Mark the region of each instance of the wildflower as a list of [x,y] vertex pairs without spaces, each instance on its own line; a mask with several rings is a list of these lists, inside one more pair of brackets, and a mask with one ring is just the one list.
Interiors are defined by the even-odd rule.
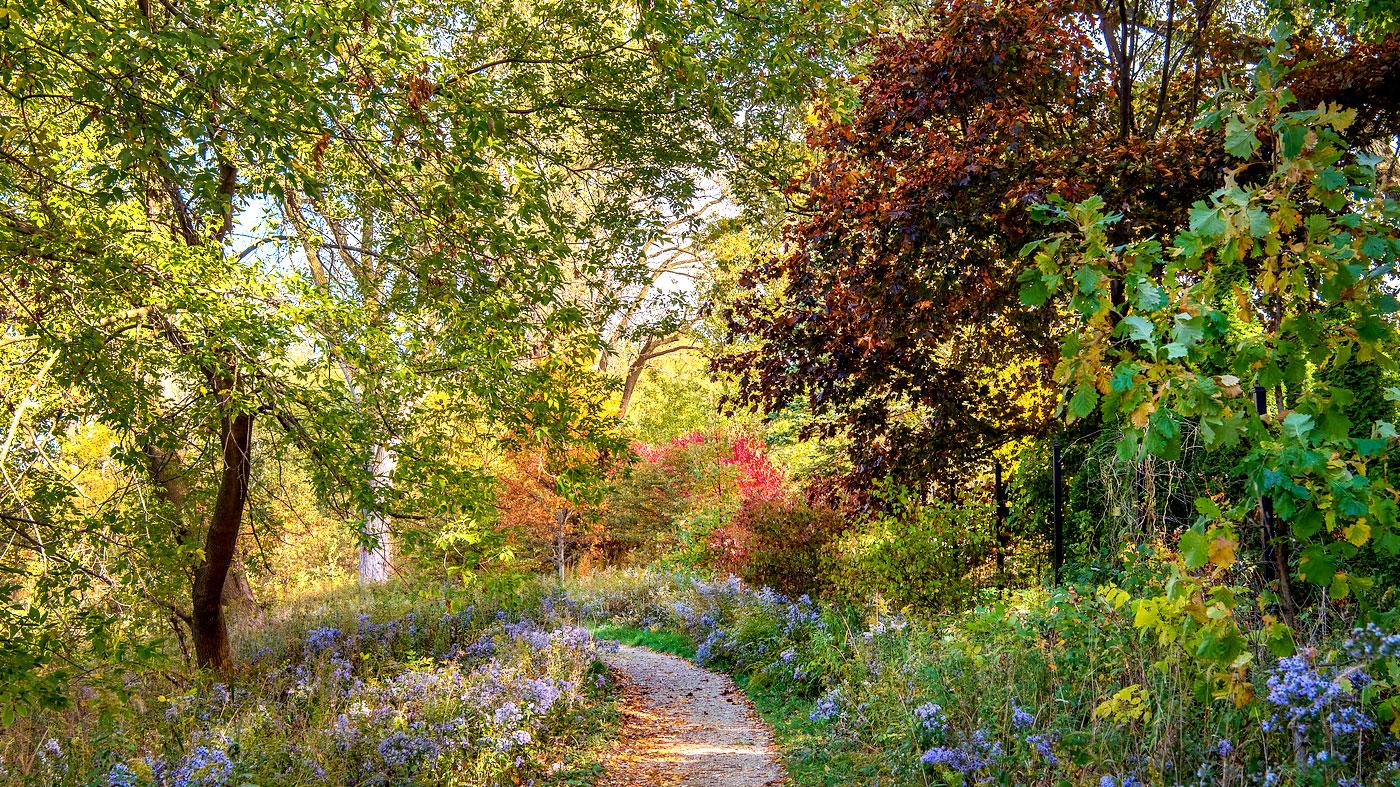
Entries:
[[152,772],[154,784],[163,784],[168,770],[168,766],[165,758],[146,756],[142,758],[143,764]]
[[696,663],[703,665],[713,660],[726,645],[727,634],[721,629],[714,629],[701,644],[697,647],[695,659]]
[[308,632],[304,646],[305,653],[309,656],[313,656],[327,650],[334,648],[342,635],[338,628],[331,627],[319,627]]
[[841,702],[842,698],[839,689],[832,689],[818,699],[813,710],[809,715],[809,719],[814,722],[821,721],[829,721],[842,715]]
[[138,787],[140,780],[136,773],[129,767],[122,763],[116,763],[109,770],[106,776],[106,781],[107,787]]
[[876,636],[893,632],[895,633],[903,631],[908,625],[907,621],[899,614],[894,616],[880,619],[873,625],[868,633],[867,641]]
[[505,703],[495,710],[493,716],[493,720],[497,726],[507,726],[513,724],[521,719],[522,715],[518,706],[513,703]]
[[990,740],[985,730],[977,730],[959,746],[937,746],[927,751],[920,759],[923,764],[955,771],[968,776],[983,770],[1000,758],[1003,753],[1003,748],[1000,742]]
[[349,749],[358,737],[359,732],[347,715],[342,713],[337,718],[331,730],[337,749],[343,752]]
[[63,756],[63,751],[59,742],[54,738],[48,738],[42,743],[38,753],[41,759],[47,763],[53,761],[60,760]]
[[967,754],[963,749],[956,747],[940,747],[931,748],[920,757],[922,764],[968,773],[980,769],[971,763]]
[[231,780],[234,769],[234,764],[226,752],[221,748],[215,748],[199,745],[188,755],[175,772],[173,780],[178,787],[215,787],[226,784]]
[[945,723],[940,705],[929,702],[914,708],[914,713],[923,728],[930,731],[938,731],[942,729]]
[[1053,751],[1053,746],[1056,739],[1050,734],[1039,733],[1026,736],[1026,741],[1047,764],[1053,766],[1059,764],[1059,760]]
[[377,750],[386,765],[392,769],[402,768],[422,762],[434,760],[441,754],[441,747],[432,739],[422,736],[411,736],[401,731],[395,731],[383,739],[377,746]]
[[1222,738],[1217,744],[1216,748],[1218,756],[1222,758],[1228,757],[1233,752],[1233,745],[1231,741]]
[[231,695],[227,687],[224,683],[215,683],[210,687],[211,700],[211,704],[224,705],[231,701]]
[[1302,734],[1325,726],[1323,731],[1335,736],[1353,735],[1373,727],[1375,722],[1361,710],[1350,704],[1353,696],[1349,683],[1323,674],[1311,662],[1306,655],[1282,658],[1267,682],[1269,691],[1265,699],[1278,710],[1262,724],[1265,732],[1290,727]]
[[1340,736],[1353,735],[1375,727],[1374,721],[1363,712],[1354,706],[1346,706],[1330,712],[1326,718],[1326,725],[1333,736]]
[[1369,623],[1363,628],[1354,629],[1343,647],[1351,658],[1360,661],[1374,661],[1386,658],[1400,657],[1400,633],[1386,634],[1374,623]]
[[1012,723],[1019,729],[1024,729],[1033,726],[1035,720],[1033,715],[1018,706],[1013,704]]
[[528,731],[521,729],[513,732],[496,743],[497,750],[505,751],[514,747],[527,745],[531,742],[532,738]]

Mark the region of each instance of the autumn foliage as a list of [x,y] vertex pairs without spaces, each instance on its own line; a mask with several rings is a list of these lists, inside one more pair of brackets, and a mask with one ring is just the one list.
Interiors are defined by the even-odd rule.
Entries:
[[[870,66],[853,85],[859,100],[853,108],[830,105],[808,132],[813,164],[789,192],[804,217],[787,231],[790,255],[756,262],[745,274],[750,293],[729,312],[730,328],[744,348],[719,362],[743,381],[737,403],[774,411],[799,403],[817,415],[808,431],[814,435],[859,434],[852,448],[851,489],[867,488],[870,480],[886,476],[917,485],[947,478],[953,462],[977,459],[1005,439],[1043,432],[1054,410],[1047,384],[1052,314],[1020,305],[1015,282],[1022,265],[1015,252],[1036,233],[1029,208],[1050,195],[1100,195],[1129,214],[1120,231],[1135,236],[1160,230],[1219,179],[1217,146],[1189,125],[1200,97],[1199,81],[1211,79],[1221,61],[1196,53],[1201,69],[1180,68],[1163,76],[1161,92],[1133,83],[1125,93],[1113,58],[1103,51],[1096,20],[1075,2],[1023,0],[993,4],[950,0],[930,27],[873,39]],[[1137,105],[1145,92],[1162,94],[1144,108]]]

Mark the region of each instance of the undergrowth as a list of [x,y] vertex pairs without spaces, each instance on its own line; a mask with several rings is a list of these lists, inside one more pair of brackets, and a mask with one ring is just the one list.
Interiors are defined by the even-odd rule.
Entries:
[[1227,695],[1213,696],[1211,675],[1181,647],[1138,628],[1116,589],[1033,589],[1010,594],[1003,602],[929,620],[910,619],[869,607],[836,606],[745,587],[736,580],[709,582],[658,573],[613,571],[576,582],[569,593],[605,632],[626,641],[692,656],[699,664],[732,673],[776,731],[795,784],[1083,784],[1116,787],[1152,784],[1205,785],[1385,785],[1400,777],[1396,740],[1381,713],[1394,693],[1400,638],[1372,627],[1300,644],[1293,656],[1273,657],[1262,640],[1248,644],[1255,668],[1238,671]]
[[609,677],[597,658],[603,645],[578,624],[578,610],[532,582],[512,584],[508,592],[418,592],[406,587],[371,593],[349,591],[287,607],[275,619],[240,633],[238,668],[228,673],[131,672],[125,692],[103,693],[78,687],[79,702],[66,712],[38,715],[11,729],[0,743],[0,784],[214,787],[235,784],[449,785],[522,784],[592,784],[600,772],[597,754],[617,728]]

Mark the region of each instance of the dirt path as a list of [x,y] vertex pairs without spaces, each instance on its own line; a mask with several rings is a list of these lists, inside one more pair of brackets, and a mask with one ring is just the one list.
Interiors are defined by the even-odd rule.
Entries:
[[730,678],[708,671],[682,659],[637,647],[623,646],[605,658],[623,687],[622,726],[619,745],[605,758],[607,771],[600,784],[606,787],[665,787],[673,785],[702,785],[720,787],[757,787],[783,784],[784,773],[775,756],[771,731]]

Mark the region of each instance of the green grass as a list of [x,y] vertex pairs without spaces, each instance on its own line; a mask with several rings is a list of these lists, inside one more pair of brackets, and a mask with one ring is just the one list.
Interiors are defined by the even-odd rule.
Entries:
[[826,724],[812,721],[810,716],[816,701],[795,694],[759,675],[753,676],[741,673],[731,673],[736,683],[753,702],[761,717],[774,728],[775,737],[791,782],[798,785],[844,785],[873,783],[874,774],[861,774],[845,748],[845,744],[832,739]]
[[632,626],[609,624],[594,628],[593,633],[598,638],[616,641],[627,645],[644,647],[659,652],[677,656],[687,659],[693,659],[695,655],[695,647],[686,636],[675,632],[665,631],[655,631]]

